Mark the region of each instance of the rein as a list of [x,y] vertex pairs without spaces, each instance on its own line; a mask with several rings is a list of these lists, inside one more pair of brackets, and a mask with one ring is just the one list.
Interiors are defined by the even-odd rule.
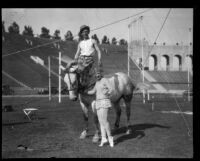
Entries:
[[67,72],[67,73],[69,80],[70,85],[70,89],[67,90],[69,91],[73,91],[77,89],[78,87],[79,86],[75,87],[74,86],[71,82],[71,79],[69,73],[71,72]]
[[80,87],[78,88],[80,92],[81,93],[85,93],[83,91],[86,89],[88,89],[92,87],[94,87],[94,86],[96,82],[94,82],[92,83],[87,86],[83,86],[80,84],[79,83]]
[[[75,87],[73,83],[72,85],[71,79],[69,73],[71,72],[67,72],[68,80],[69,78],[70,88],[69,87],[68,91],[73,91],[78,89],[79,92],[81,92],[85,90],[86,89],[88,89],[94,86],[96,82],[97,81],[95,81],[91,83],[87,86],[82,86],[80,82],[78,80],[78,85],[76,86]],[[72,71],[71,73],[73,73]],[[77,79],[79,79],[78,77]]]
[[[69,87],[68,91],[75,91],[76,90],[81,93],[84,93],[84,90],[88,89],[94,86],[96,82],[96,80],[91,83],[87,84],[89,85],[84,85],[84,86],[80,83],[79,76],[80,78],[79,72],[74,71],[76,72],[70,72],[68,69],[67,73],[70,85],[70,89]],[[78,83],[76,83],[76,86],[74,83],[73,85],[70,77],[70,73],[74,73],[77,74],[77,79]],[[91,56],[86,56],[89,57]]]

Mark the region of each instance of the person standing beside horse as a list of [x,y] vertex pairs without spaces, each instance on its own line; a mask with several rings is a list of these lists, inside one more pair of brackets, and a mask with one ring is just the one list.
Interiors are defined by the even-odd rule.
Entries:
[[80,27],[79,37],[80,41],[78,45],[77,51],[74,58],[76,63],[78,63],[80,78],[80,83],[83,87],[87,85],[90,78],[95,74],[94,63],[94,56],[96,52],[98,55],[98,72],[101,73],[102,71],[101,52],[97,44],[96,40],[93,39],[89,37],[90,29],[90,27],[85,25],[84,25]]
[[[93,142],[98,142],[100,138],[100,133],[98,117],[95,108],[95,104],[96,100],[95,95],[89,95],[84,91],[90,90],[99,78],[97,74],[99,74],[99,77],[102,76],[101,71],[102,67],[101,58],[101,52],[95,40],[89,38],[90,27],[83,25],[85,26],[81,26],[79,34],[80,40],[77,51],[75,55],[75,62],[70,62],[65,69],[65,73],[64,80],[68,87],[69,93],[69,100],[76,101],[78,97],[79,99],[83,115],[85,127],[83,131],[81,132],[80,139],[85,139],[88,134],[88,126],[89,122],[88,119],[89,117],[88,112],[89,107],[92,107],[94,123],[95,125],[95,134],[92,139]],[[109,86],[112,90],[109,100],[110,99],[112,103],[116,113],[115,128],[118,128],[120,120],[121,110],[119,102],[123,97],[125,104],[126,108],[127,122],[127,133],[130,133],[130,127],[129,129],[130,119],[131,103],[133,92],[135,88],[135,84],[133,84],[130,78],[124,73],[117,72],[119,73],[114,73],[103,77],[110,81]],[[94,56],[97,51],[98,57],[98,73],[92,72],[96,70],[94,70]]]
[[[96,83],[94,88],[93,89],[88,91],[87,93],[90,95],[96,94],[95,107],[96,111],[100,125],[101,133],[101,142],[99,146],[102,147],[105,143],[109,142],[110,146],[113,147],[114,147],[114,143],[112,134],[111,133],[110,124],[108,121],[108,114],[109,110],[112,106],[111,100],[110,99],[110,95],[112,90],[110,89],[109,88],[109,84],[107,79],[103,78],[99,78],[99,79]],[[107,138],[108,136],[108,140]]]

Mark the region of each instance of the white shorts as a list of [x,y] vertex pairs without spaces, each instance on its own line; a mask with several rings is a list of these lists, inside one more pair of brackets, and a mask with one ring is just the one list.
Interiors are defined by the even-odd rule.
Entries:
[[96,100],[96,106],[95,106],[97,110],[101,108],[108,108],[112,107],[112,103],[111,103],[110,99],[99,99],[101,100]]

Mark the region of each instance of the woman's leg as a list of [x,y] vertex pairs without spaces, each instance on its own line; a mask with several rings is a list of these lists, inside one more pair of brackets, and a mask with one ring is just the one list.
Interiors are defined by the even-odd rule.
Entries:
[[108,116],[108,108],[102,108],[102,124],[104,125],[106,132],[108,136],[112,136],[111,135],[110,125],[107,118]]
[[103,108],[99,108],[101,109],[97,110],[97,113],[100,125],[101,132],[101,136],[102,140],[101,138],[101,144],[98,146],[102,146],[107,142],[106,135],[106,130],[104,125],[103,116],[103,110],[104,112]]
[[104,121],[102,121],[106,131],[106,135],[107,134],[110,145],[112,148],[114,145],[113,138],[111,134],[110,123],[109,125],[108,118],[108,112],[109,108],[106,108],[102,110],[102,120]]
[[95,131],[95,135],[93,137],[92,141],[94,142],[98,142],[100,138],[100,125],[97,114],[96,106],[96,102],[94,100],[91,104],[93,113],[93,116],[95,128],[96,130]]

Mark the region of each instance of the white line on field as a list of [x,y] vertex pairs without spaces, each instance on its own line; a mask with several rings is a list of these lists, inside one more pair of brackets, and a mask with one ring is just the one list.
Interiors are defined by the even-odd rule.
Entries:
[[182,112],[178,111],[158,111],[156,112],[167,113],[180,114],[181,113],[191,115],[193,115],[193,112],[189,111]]

